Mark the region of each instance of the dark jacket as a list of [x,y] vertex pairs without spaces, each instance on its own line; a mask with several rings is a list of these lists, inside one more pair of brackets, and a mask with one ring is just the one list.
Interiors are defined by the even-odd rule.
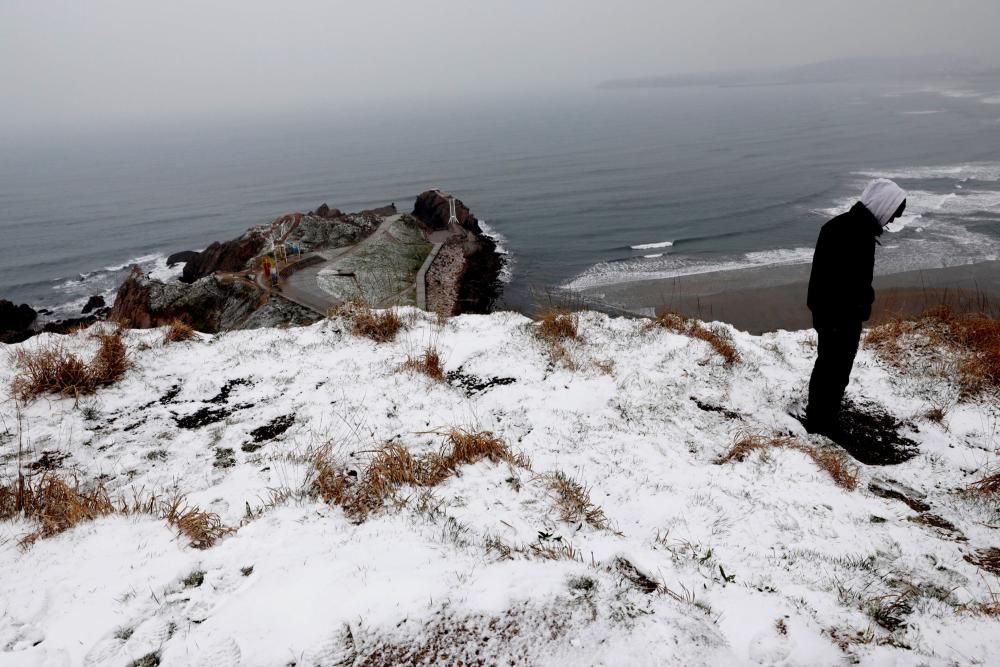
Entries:
[[877,220],[862,203],[858,202],[848,212],[838,216],[823,225],[816,244],[808,289],[807,305],[812,312],[815,327],[864,321],[870,318],[874,294],[872,285],[876,239],[883,231]]

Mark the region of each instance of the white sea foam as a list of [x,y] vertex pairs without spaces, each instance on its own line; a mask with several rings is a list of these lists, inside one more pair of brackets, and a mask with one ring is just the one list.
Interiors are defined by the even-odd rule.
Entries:
[[869,178],[882,178],[920,180],[931,179],[949,179],[961,182],[972,180],[995,182],[1000,180],[1000,162],[976,162],[963,164],[896,168],[881,170],[865,170],[854,172],[854,175]]
[[654,243],[642,244],[630,246],[632,250],[645,250],[663,248],[668,247],[672,247],[674,243],[673,241],[663,241]]
[[510,252],[506,245],[507,239],[483,220],[479,220],[480,227],[485,235],[491,238],[496,243],[496,252],[503,256],[502,266],[499,278],[502,283],[510,283],[513,276],[513,271],[514,257]]
[[663,257],[663,253],[659,253],[655,254],[651,254],[643,255],[643,257],[649,259],[653,259]]
[[602,262],[592,267],[563,285],[566,289],[579,290],[602,286],[640,281],[671,278],[683,276],[768,266],[803,264],[811,261],[813,249],[805,247],[751,252],[731,258],[704,260],[675,255],[653,259],[640,258],[615,262]]

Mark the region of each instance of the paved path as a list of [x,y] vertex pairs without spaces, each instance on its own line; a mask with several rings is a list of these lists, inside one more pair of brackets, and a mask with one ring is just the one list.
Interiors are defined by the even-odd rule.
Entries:
[[[374,232],[357,244],[344,248],[320,251],[314,254],[323,257],[323,261],[289,273],[280,283],[276,293],[296,303],[325,316],[334,308],[342,304],[344,300],[334,297],[319,287],[319,273],[328,270],[336,263],[360,251],[380,238],[401,218],[401,213],[385,218]],[[352,274],[345,274],[344,280],[355,280]]]

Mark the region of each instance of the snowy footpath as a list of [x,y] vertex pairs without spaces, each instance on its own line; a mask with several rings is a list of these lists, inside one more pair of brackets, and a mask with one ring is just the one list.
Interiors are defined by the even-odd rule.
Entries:
[[[304,328],[233,332],[165,345],[162,329],[126,333],[135,364],[121,383],[80,399],[48,397],[20,407],[7,398],[14,362],[0,353],[0,473],[9,485],[22,464],[105,487],[112,496],[185,494],[188,503],[217,514],[232,532],[207,549],[197,549],[162,519],[140,516],[106,516],[24,547],[18,541],[37,527],[24,517],[0,522],[0,665],[352,665],[411,664],[592,665],[949,665],[1000,664],[1000,619],[981,610],[1000,596],[1000,577],[975,565],[975,554],[1000,545],[998,506],[966,489],[997,465],[999,409],[995,401],[957,402],[957,390],[937,379],[903,376],[862,349],[849,393],[908,421],[920,454],[896,466],[856,466],[857,488],[845,489],[800,448],[776,448],[723,464],[716,463],[746,434],[792,437],[823,450],[831,443],[807,433],[789,413],[800,409],[816,347],[813,331],[756,336],[730,331],[742,361],[725,366],[706,343],[631,320],[581,313],[579,336],[555,356],[527,317],[508,313],[438,320],[406,309],[407,327],[394,342],[377,345],[335,319]],[[391,442],[418,456],[439,451],[451,429],[496,434],[525,464],[484,461],[464,466],[434,487],[402,487],[372,513],[360,518],[313,494],[316,452],[324,451],[354,479],[362,479],[374,453]],[[432,345],[440,351],[448,378],[441,382],[400,367]],[[98,343],[87,330],[62,339],[67,347],[89,358]],[[920,416],[943,401],[951,406],[941,422]],[[53,337],[44,334],[20,345],[31,350]],[[576,492],[575,508],[553,479]]]

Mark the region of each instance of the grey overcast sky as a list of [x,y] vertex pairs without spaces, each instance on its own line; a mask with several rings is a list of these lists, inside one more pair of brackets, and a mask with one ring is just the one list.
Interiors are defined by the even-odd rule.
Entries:
[[982,58],[987,64],[1000,65],[1000,0],[509,0],[502,2],[471,0],[0,0],[0,127],[132,121],[168,117],[229,117],[279,113],[288,108],[357,109],[370,102],[401,99],[432,100],[447,95],[497,95],[587,88],[606,78],[792,65],[842,57],[952,53]]

